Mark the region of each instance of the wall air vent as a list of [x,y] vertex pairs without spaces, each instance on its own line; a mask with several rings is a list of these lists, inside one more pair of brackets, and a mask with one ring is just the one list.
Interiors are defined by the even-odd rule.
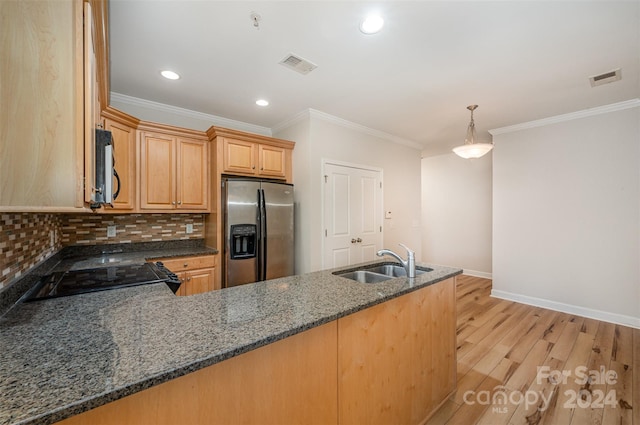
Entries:
[[291,69],[304,75],[306,75],[318,66],[307,60],[293,54],[289,54],[283,59],[279,63]]
[[609,72],[589,77],[589,80],[592,87],[594,87],[605,84],[621,80],[621,69],[619,68]]

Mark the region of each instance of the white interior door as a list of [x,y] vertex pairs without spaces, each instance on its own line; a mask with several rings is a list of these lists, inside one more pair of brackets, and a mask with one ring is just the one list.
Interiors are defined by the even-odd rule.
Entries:
[[382,195],[382,172],[378,170],[368,169],[330,163],[324,163],[324,220],[325,230],[323,262],[323,269],[340,267],[376,259],[376,252],[382,248],[382,214],[383,210]]

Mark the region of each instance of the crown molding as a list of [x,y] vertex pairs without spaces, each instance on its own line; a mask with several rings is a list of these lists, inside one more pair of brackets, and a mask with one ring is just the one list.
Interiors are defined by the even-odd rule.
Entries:
[[272,131],[275,135],[280,131],[293,125],[305,119],[315,118],[341,126],[355,131],[361,133],[375,137],[398,144],[410,147],[421,151],[424,147],[416,142],[358,124],[352,122],[329,114],[321,111],[309,108],[298,113],[286,120],[272,127]]
[[276,134],[281,131],[290,127],[302,121],[311,117],[310,109],[305,109],[281,122],[275,125],[271,128],[272,134]]
[[230,128],[263,135],[271,136],[272,132],[270,128],[230,119],[174,106],[121,94],[115,92],[111,92],[111,102],[116,101],[121,103],[165,112],[177,115],[200,120],[207,122],[209,125]]
[[490,130],[488,131],[492,136],[514,132],[522,130],[545,126],[557,123],[565,122],[573,120],[632,108],[640,106],[640,99],[638,98],[607,105],[596,107],[574,112],[522,123]]

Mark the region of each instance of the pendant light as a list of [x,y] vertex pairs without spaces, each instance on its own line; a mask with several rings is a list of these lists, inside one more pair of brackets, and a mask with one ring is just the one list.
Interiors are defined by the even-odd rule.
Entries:
[[467,131],[465,142],[463,145],[453,148],[453,152],[459,156],[466,159],[480,158],[491,150],[493,147],[492,143],[475,143],[476,134],[475,125],[473,117],[473,112],[479,105],[470,105],[466,108],[471,111],[471,119]]

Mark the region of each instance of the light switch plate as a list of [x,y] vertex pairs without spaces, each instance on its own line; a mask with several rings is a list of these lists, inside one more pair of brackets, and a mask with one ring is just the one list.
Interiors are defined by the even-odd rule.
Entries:
[[392,214],[391,211],[385,211],[385,219],[390,219],[392,218]]
[[108,225],[107,228],[107,237],[115,237],[116,235],[116,226],[114,225]]

